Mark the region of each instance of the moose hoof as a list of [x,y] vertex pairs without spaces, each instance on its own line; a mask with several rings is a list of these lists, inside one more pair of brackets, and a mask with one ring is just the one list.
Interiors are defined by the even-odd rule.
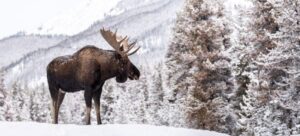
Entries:
[[53,121],[52,124],[58,124],[58,122],[57,121]]
[[92,123],[88,122],[84,125],[92,125],[90,124]]

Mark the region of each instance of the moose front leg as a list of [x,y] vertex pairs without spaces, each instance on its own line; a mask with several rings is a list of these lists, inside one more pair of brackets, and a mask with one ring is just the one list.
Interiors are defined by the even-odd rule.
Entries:
[[84,95],[86,106],[86,115],[85,119],[86,121],[86,125],[90,125],[92,123],[90,121],[91,117],[90,116],[91,112],[92,98],[92,91],[88,90],[85,90]]
[[97,123],[98,125],[102,124],[101,120],[100,111],[100,100],[101,94],[102,90],[101,92],[102,89],[99,89],[93,96],[95,107],[97,119]]

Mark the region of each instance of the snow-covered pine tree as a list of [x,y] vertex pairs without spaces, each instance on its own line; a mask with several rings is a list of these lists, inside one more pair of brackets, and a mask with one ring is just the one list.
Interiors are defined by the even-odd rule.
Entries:
[[[251,39],[248,39],[249,35],[249,32],[251,28],[248,27],[248,23],[250,19],[249,14],[250,11],[248,6],[251,6],[249,5],[245,6],[239,5],[241,6],[235,6],[234,9],[229,9],[229,11],[227,11],[230,16],[229,21],[232,25],[230,25],[230,29],[233,31],[231,37],[230,41],[231,45],[230,49],[227,52],[227,56],[231,58],[231,70],[234,77],[234,89],[235,95],[233,96],[232,97],[231,101],[235,101],[233,104],[235,108],[239,110],[238,112],[240,112],[240,104],[242,101],[242,97],[247,89],[247,85],[249,84],[249,78],[248,76],[244,74],[247,67],[249,63],[248,49],[251,49],[248,47],[249,41]],[[231,12],[235,12],[234,14]]]
[[[128,108],[129,113],[128,114],[133,117],[131,118],[134,119],[129,121],[141,124],[145,124],[147,123],[146,112],[146,105],[149,100],[148,97],[149,97],[149,93],[147,77],[148,76],[147,72],[143,72],[138,81],[139,82],[134,81],[132,81],[136,83],[132,83],[131,82],[132,86],[127,86],[127,91],[129,98],[128,98],[130,105],[127,104],[129,109]],[[144,71],[144,67],[141,67],[140,70],[143,71]],[[136,95],[131,95],[134,94]]]
[[154,66],[154,69],[149,71],[147,75],[149,75],[147,79],[148,83],[146,84],[150,85],[148,87],[149,92],[148,93],[148,100],[146,104],[146,118],[148,122],[148,123],[158,125],[166,124],[166,120],[163,119],[162,116],[165,116],[161,114],[166,114],[166,112],[161,112],[161,109],[164,108],[163,102],[164,98],[163,84],[162,73],[162,63],[158,63],[157,66]]
[[[187,34],[193,35],[189,31],[192,26],[187,24],[192,24],[194,20],[190,19],[191,15],[189,7],[194,7],[192,4],[193,1],[190,0],[185,2],[185,10],[178,14],[175,26],[173,30],[173,38],[170,45],[168,51],[167,56],[166,66],[168,70],[167,83],[170,89],[167,93],[166,99],[169,101],[167,109],[170,112],[167,118],[169,119],[168,122],[169,125],[180,127],[188,127],[187,118],[187,108],[188,104],[186,103],[187,95],[189,90],[193,90],[192,84],[196,84],[195,83],[192,77],[193,73],[189,71],[193,69],[195,64],[193,64],[194,60],[198,57],[192,53],[193,43],[194,38],[193,38]],[[203,1],[198,1],[198,8],[203,4]],[[173,116],[176,120],[168,118]]]
[[[59,117],[59,121],[60,121],[63,123],[72,123],[81,124],[84,122],[85,116],[85,104],[83,91],[79,92],[73,93],[67,93],[63,102],[60,109]],[[91,120],[92,122],[95,121],[95,112],[92,112],[91,115]],[[50,107],[51,98],[50,100],[50,95],[47,90],[47,97],[49,98],[48,103]],[[92,111],[94,111],[93,109]],[[50,109],[49,110],[50,112]]]
[[229,100],[233,92],[233,85],[231,81],[232,76],[229,63],[230,59],[223,54],[230,46],[228,43],[228,39],[230,32],[227,27],[227,21],[224,20],[224,5],[222,0],[211,1],[209,0],[188,0],[184,10],[178,17],[174,31],[174,37],[167,54],[167,65],[169,69],[169,75],[171,90],[170,102],[184,109],[177,110],[183,114],[178,115],[188,115],[179,118],[186,118],[185,122],[179,122],[182,124],[186,124],[187,127],[199,128],[234,134],[237,119]]
[[111,123],[122,123],[120,124],[129,123],[138,123],[143,124],[147,123],[146,114],[146,104],[148,100],[148,92],[147,75],[146,71],[145,73],[142,66],[138,69],[143,73],[141,73],[139,80],[133,81],[128,81],[124,84],[117,83],[114,81],[110,81],[110,84],[115,84],[117,85],[113,87],[113,94],[114,98],[112,108],[111,119]]
[[[245,90],[248,89],[247,86],[249,83],[250,77],[253,77],[253,72],[257,71],[257,67],[252,62],[255,61],[259,54],[266,54],[277,45],[271,40],[270,34],[275,33],[278,29],[278,25],[275,20],[275,17],[271,11],[274,9],[274,5],[266,0],[253,0],[254,6],[250,11],[243,11],[243,19],[248,18],[248,24],[241,24],[244,25],[243,29],[239,32],[240,36],[239,35],[240,45],[238,46],[239,50],[235,51],[240,55],[236,57],[240,60],[235,67],[237,75],[236,80],[237,84],[240,89],[238,90],[240,94],[245,94]],[[246,17],[250,15],[250,17]]]
[[7,121],[21,121],[28,120],[29,110],[30,110],[27,105],[28,103],[27,93],[21,86],[20,88],[19,84],[17,80],[12,86],[11,91],[10,89],[7,93],[7,96],[5,100],[7,105],[6,118]]
[[265,123],[257,120],[264,118],[264,116],[266,109],[263,109],[267,103],[269,95],[269,91],[264,87],[265,85],[260,78],[265,76],[260,73],[261,69],[255,62],[259,57],[260,54],[268,54],[270,50],[275,48],[276,44],[272,40],[270,36],[278,31],[278,25],[275,20],[274,12],[270,12],[275,9],[273,3],[267,0],[253,0],[254,6],[250,15],[251,21],[249,21],[249,27],[248,31],[249,35],[245,35],[242,40],[246,46],[244,49],[244,55],[241,59],[241,69],[244,69],[243,73],[240,74],[249,79],[249,83],[246,91],[244,97],[243,103],[241,103],[242,112],[241,113],[243,123],[246,127],[246,131],[245,135],[253,135],[254,131],[258,134],[263,132],[260,131],[267,131],[260,125],[261,130],[255,130],[255,125],[258,125],[258,123]]
[[115,108],[114,110],[114,106],[116,102],[114,101],[118,100],[115,98],[114,87],[111,85],[109,85],[106,83],[103,88],[104,88],[102,92],[101,107],[101,112],[103,116],[102,117],[102,122],[105,123],[112,123],[114,122],[114,118],[113,115]]
[[[125,86],[121,84],[116,83],[116,81],[110,80],[110,81],[106,83],[108,87],[111,87],[112,91],[111,93],[105,94],[104,92],[104,97],[109,97],[109,100],[110,98],[112,102],[106,103],[107,102],[103,103],[103,104],[108,107],[109,111],[108,111],[109,113],[108,114],[104,114],[104,117],[102,118],[109,118],[106,120],[109,120],[109,123],[115,123],[122,124],[127,123],[128,117],[126,112],[128,112],[128,110],[126,109],[128,105],[127,104],[124,106],[126,99],[128,99],[128,95],[125,93],[127,92]],[[107,91],[109,91],[108,89]],[[108,96],[109,95],[111,96]],[[106,117],[107,116],[109,117]]]
[[[247,129],[248,133],[246,135],[252,134],[257,135],[285,135],[298,134],[300,133],[299,126],[300,121],[299,118],[299,84],[300,76],[299,74],[300,60],[299,56],[300,52],[299,48],[300,34],[300,17],[299,19],[300,4],[299,0],[267,0],[263,1],[259,1],[255,3],[256,9],[255,13],[266,11],[265,16],[260,18],[268,18],[272,17],[272,23],[268,23],[264,25],[265,29],[261,30],[265,34],[262,36],[260,35],[255,39],[257,44],[261,47],[265,46],[265,48],[257,48],[255,49],[257,56],[253,57],[250,67],[251,69],[249,76],[251,80],[250,81],[249,89],[244,99],[244,105],[242,105],[247,122]],[[270,40],[266,43],[263,39]],[[272,46],[269,46],[270,42]]]
[[[5,101],[6,97],[6,93],[4,89],[3,79],[2,76],[3,78],[1,71],[0,73],[0,115],[4,115],[7,107],[5,106],[7,106]],[[4,116],[0,116],[0,121],[4,121],[5,119],[5,117]]]
[[30,107],[29,105],[30,111],[30,117],[31,121],[44,122],[51,122],[50,113],[51,110],[50,107],[51,102],[50,97],[50,93],[49,95],[48,90],[46,87],[44,83],[43,82],[39,88],[31,89],[27,89],[29,93],[30,99]]

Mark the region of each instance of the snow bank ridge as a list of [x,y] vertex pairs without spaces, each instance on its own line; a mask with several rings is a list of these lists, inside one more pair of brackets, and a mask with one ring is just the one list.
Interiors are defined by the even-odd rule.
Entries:
[[60,124],[58,125],[41,123],[25,122],[0,122],[0,127],[1,135],[10,136],[69,136],[100,136],[98,135],[105,136],[227,136],[229,135],[209,131],[205,130],[198,130],[179,128],[168,127],[162,126],[140,125],[136,125],[132,124],[128,125],[122,124],[96,125],[85,126],[79,125],[74,125]]

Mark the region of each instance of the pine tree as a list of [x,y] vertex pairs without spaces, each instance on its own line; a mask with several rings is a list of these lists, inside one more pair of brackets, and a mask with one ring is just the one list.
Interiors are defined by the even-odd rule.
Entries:
[[158,65],[154,67],[154,69],[150,70],[154,72],[150,73],[149,71],[147,75],[150,75],[147,80],[151,80],[146,83],[149,85],[149,89],[148,100],[146,104],[146,119],[147,119],[149,123],[157,125],[165,124],[167,122],[161,117],[167,112],[159,112],[163,107],[164,94],[162,74],[162,63],[159,63]]
[[46,87],[44,83],[42,83],[41,86],[34,89],[28,89],[30,93],[30,118],[32,121],[43,122],[50,122],[50,110],[51,112],[50,105],[50,99],[48,94],[48,89],[46,89]]
[[147,77],[147,73],[144,72],[143,67],[138,68],[142,72],[140,77],[139,80],[129,81],[128,81],[124,84],[117,83],[113,81],[108,84],[114,84],[113,89],[112,87],[113,92],[112,94],[113,98],[113,102],[109,103],[112,105],[106,105],[108,104],[107,102],[105,107],[108,107],[109,111],[108,112],[110,116],[110,123],[122,123],[120,124],[129,123],[135,123],[144,124],[148,123],[146,115],[147,110],[147,106],[149,94]]
[[115,109],[114,110],[114,106],[116,99],[114,96],[114,86],[110,85],[108,85],[107,82],[104,86],[104,90],[102,91],[103,95],[102,94],[101,108],[101,112],[103,116],[102,117],[102,122],[105,123],[113,123],[114,121],[113,113]]
[[167,65],[170,70],[169,75],[170,83],[172,94],[168,100],[179,107],[185,107],[185,109],[180,112],[184,112],[186,116],[179,117],[186,119],[184,124],[185,124],[189,127],[206,129],[229,133],[234,133],[237,118],[229,103],[229,99],[233,92],[233,85],[231,79],[232,77],[229,63],[230,59],[224,55],[225,51],[230,47],[228,40],[230,32],[224,19],[224,12],[222,0],[213,1],[203,0],[188,0],[184,10],[179,16],[174,31],[174,37],[169,49],[167,56],[168,60]]
[[29,113],[28,111],[27,104],[26,93],[23,88],[20,87],[18,81],[16,81],[12,86],[11,90],[8,93],[6,99],[8,107],[6,113],[6,119],[9,121],[22,121],[27,120],[26,116],[25,114]]
[[[244,116],[248,122],[247,123],[247,135],[251,134],[258,135],[284,135],[299,134],[299,107],[298,103],[299,79],[299,39],[299,32],[300,28],[299,21],[299,0],[266,0],[264,1],[259,1],[255,3],[256,9],[255,13],[262,12],[262,17],[258,18],[266,20],[267,24],[261,25],[265,27],[253,43],[265,48],[255,48],[256,53],[255,57],[253,57],[249,66],[251,70],[249,75],[250,79],[249,89],[244,98],[244,105],[241,106],[244,111]],[[259,23],[253,26],[261,27]],[[262,20],[257,20],[254,22],[259,22]]]
[[[6,95],[7,95],[4,89],[3,79],[2,77],[2,73],[0,73],[0,115],[5,115],[5,111],[6,111],[8,105],[6,103],[5,98],[6,100]],[[0,116],[0,121],[2,121],[6,120],[4,116]]]

